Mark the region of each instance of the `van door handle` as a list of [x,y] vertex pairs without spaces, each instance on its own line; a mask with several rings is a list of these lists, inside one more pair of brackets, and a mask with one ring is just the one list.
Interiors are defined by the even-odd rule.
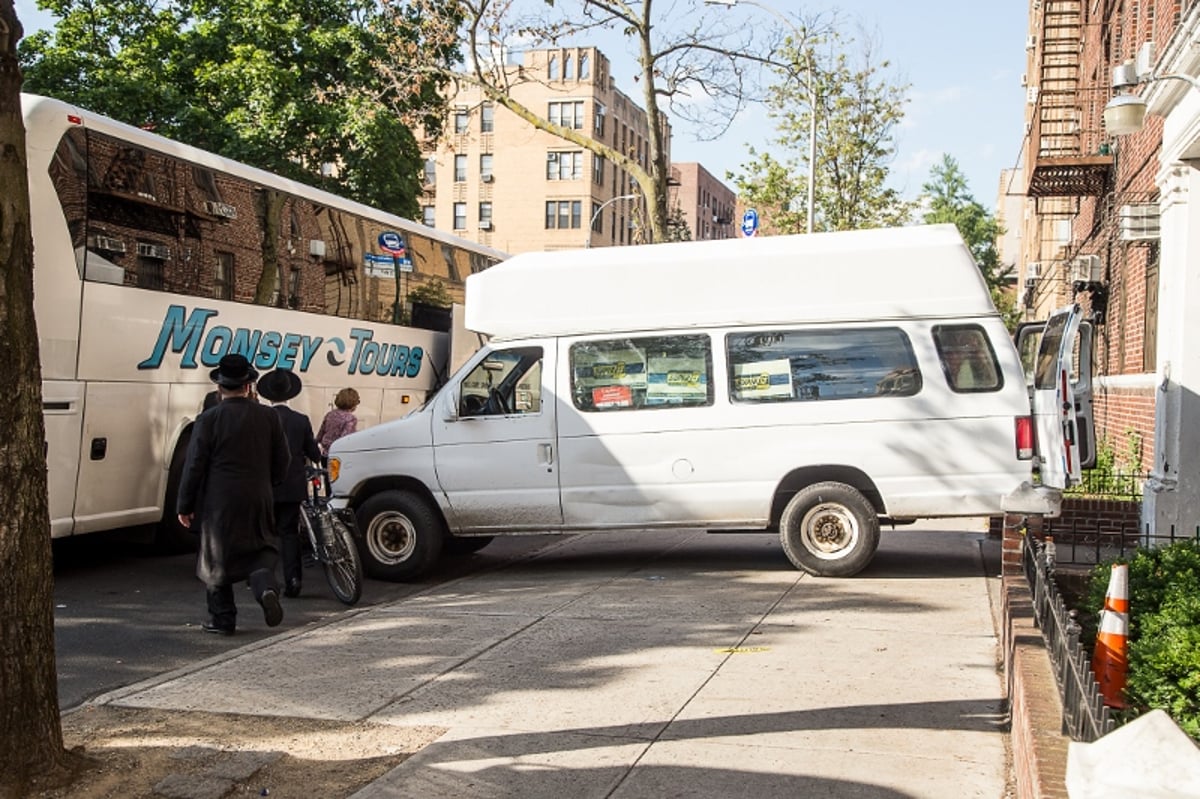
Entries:
[[553,465],[553,445],[549,443],[538,444],[539,448],[539,461],[548,467]]

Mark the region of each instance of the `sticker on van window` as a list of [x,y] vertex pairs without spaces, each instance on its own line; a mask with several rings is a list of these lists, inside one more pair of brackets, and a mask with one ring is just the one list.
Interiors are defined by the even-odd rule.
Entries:
[[594,388],[592,394],[593,406],[597,408],[630,407],[632,403],[632,393],[629,386],[615,385]]
[[673,357],[656,356],[648,359],[647,367],[648,371],[645,403],[649,405],[674,404],[706,404],[708,396],[707,373],[705,359],[685,356]]
[[734,393],[736,399],[792,398],[793,391],[789,359],[775,359],[773,360],[752,362],[741,364],[733,364],[734,374]]

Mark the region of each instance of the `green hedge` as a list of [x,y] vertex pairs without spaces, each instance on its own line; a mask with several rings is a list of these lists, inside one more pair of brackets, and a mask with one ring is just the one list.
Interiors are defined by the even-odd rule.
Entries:
[[[1187,540],[1160,547],[1139,548],[1125,561],[1129,566],[1129,669],[1127,690],[1128,710],[1117,714],[1119,724],[1152,709],[1163,709],[1194,739],[1200,740],[1200,540]],[[1096,621],[1108,587],[1114,560],[1099,565],[1090,573],[1085,610],[1091,615],[1082,620],[1086,636],[1094,642]]]

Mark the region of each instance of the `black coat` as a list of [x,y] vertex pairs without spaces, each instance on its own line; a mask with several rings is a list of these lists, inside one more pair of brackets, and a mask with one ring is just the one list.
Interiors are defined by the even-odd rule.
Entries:
[[282,481],[276,483],[274,487],[276,503],[299,503],[307,497],[307,482],[305,474],[306,466],[309,461],[320,463],[322,456],[314,436],[309,417],[284,405],[280,404],[273,406],[281,421],[291,457],[290,465]]
[[177,513],[194,513],[200,526],[200,551],[196,575],[208,585],[225,585],[245,579],[256,569],[274,568],[278,558],[278,540],[274,527],[273,507],[274,501],[273,484],[286,474],[290,457],[280,418],[272,409],[246,398],[231,397],[199,415],[194,425],[178,494]]

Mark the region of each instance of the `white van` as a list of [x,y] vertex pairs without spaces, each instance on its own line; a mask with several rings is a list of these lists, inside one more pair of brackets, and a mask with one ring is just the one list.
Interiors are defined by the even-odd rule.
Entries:
[[881,523],[1014,512],[1058,515],[1062,489],[1080,477],[1075,411],[1085,403],[1071,395],[1078,312],[1069,308],[1050,322],[1040,343],[1033,408],[1016,347],[1002,323],[971,254],[952,225],[521,254],[466,279],[466,327],[490,338],[425,405],[405,418],[340,439],[331,450],[334,503],[356,510],[370,573],[387,579],[410,580],[429,570],[444,551],[474,551],[499,534],[694,527],[718,531],[778,531],[785,551],[796,567],[817,575],[846,576],[865,568],[878,546]]

